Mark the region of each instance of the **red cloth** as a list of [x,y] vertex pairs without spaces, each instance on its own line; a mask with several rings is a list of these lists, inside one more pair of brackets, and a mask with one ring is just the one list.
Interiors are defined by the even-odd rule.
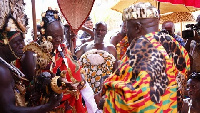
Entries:
[[[72,75],[77,81],[81,82],[82,79],[80,75],[80,67],[79,70],[76,70],[76,66],[70,57],[68,57],[71,55],[68,55],[68,56],[66,55],[71,53],[67,53],[67,47],[63,45],[61,45],[62,50],[63,48],[63,53],[65,56],[65,57],[67,60],[68,65],[72,73]],[[55,66],[53,68],[53,73],[56,73],[58,68],[60,68],[61,72],[63,70],[67,70],[67,68],[62,57],[61,57],[59,52],[57,51],[56,50],[55,61],[56,59]],[[71,82],[69,74],[68,73],[66,74],[67,80]]]
[[193,6],[199,8],[200,8],[200,0],[158,0],[156,1],[165,2],[169,2],[173,4],[185,4],[185,6]]
[[[73,113],[73,110],[76,110],[77,113],[86,113],[87,109],[84,105],[83,107],[82,101],[82,97],[79,91],[78,98],[79,96],[78,100],[75,96],[76,95],[70,94],[64,94],[62,99],[63,103],[58,107],[64,108],[66,109],[66,106],[70,106],[74,109],[70,110],[72,109],[69,110],[65,110],[65,113]],[[70,56],[72,54],[70,53],[69,53],[66,46],[65,45],[61,45],[62,50],[64,55],[67,60],[68,66],[70,69],[72,73],[73,78],[77,79],[76,80],[76,81],[81,82],[82,80],[80,72],[80,66],[78,70],[76,70],[76,66],[77,67],[75,63]],[[67,68],[65,64],[63,59],[60,54],[59,51],[56,51],[55,58],[55,62],[54,62],[55,64],[53,68],[53,73],[56,73],[58,68],[60,68],[60,71],[67,70]],[[72,82],[70,78],[71,78],[68,73],[67,71],[66,77],[68,81]]]

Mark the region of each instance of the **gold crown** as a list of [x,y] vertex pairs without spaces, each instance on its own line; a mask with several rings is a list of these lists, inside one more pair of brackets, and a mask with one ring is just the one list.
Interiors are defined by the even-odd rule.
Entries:
[[149,3],[147,2],[148,3],[144,3],[140,2],[140,3],[133,4],[127,8],[125,9],[124,10],[122,16],[122,20],[124,21],[132,19],[147,18],[159,18],[160,14],[159,16],[159,11],[156,9],[158,8],[156,8]]

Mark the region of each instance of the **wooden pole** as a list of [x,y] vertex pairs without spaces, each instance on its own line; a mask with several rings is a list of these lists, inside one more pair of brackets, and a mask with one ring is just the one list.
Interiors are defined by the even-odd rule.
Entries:
[[34,39],[32,40],[36,40],[37,38],[37,30],[36,17],[35,4],[35,0],[31,0],[32,4],[32,15],[33,25]]
[[160,10],[160,2],[158,0],[158,2],[157,6],[158,4],[157,8],[159,12],[160,13],[161,13]]

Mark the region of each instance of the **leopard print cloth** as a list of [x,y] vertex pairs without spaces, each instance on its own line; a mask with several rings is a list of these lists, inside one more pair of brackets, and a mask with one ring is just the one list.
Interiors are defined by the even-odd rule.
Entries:
[[[156,103],[160,103],[160,96],[163,95],[169,83],[169,79],[166,73],[166,70],[165,59],[162,53],[155,48],[152,43],[150,43],[148,39],[145,37],[140,37],[134,40],[133,40],[131,44],[127,50],[126,54],[129,58],[129,60],[123,65],[128,64],[132,66],[133,72],[132,70],[133,77],[132,75],[131,81],[132,83],[136,81],[137,75],[138,75],[140,71],[145,71],[149,74],[151,78],[150,85],[150,96],[152,101]],[[165,49],[169,57],[173,59],[175,65],[178,71],[180,71],[184,70],[186,66],[186,62],[184,57],[181,52],[174,40],[173,41],[172,37],[164,33],[160,32],[154,34],[154,39],[156,39]],[[118,73],[119,75],[119,69],[118,71],[117,69]]]

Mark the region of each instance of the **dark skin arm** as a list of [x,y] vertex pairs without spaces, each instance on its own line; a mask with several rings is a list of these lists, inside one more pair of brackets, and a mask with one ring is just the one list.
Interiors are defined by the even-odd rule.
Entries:
[[76,49],[75,53],[78,59],[85,53],[85,51],[87,44],[85,44],[81,46]]
[[114,45],[116,48],[116,46],[125,36],[126,35],[122,35],[119,33],[115,36],[111,37],[110,43]]
[[29,81],[32,81],[34,76],[35,76],[35,64],[36,66],[35,62],[36,58],[34,56],[35,53],[31,51],[26,51],[25,53],[25,57],[23,59],[21,64],[22,64],[23,73],[24,73]]
[[107,48],[109,53],[113,55],[115,58],[116,59],[114,65],[113,63],[113,67],[112,72],[113,72],[117,69],[118,65],[117,58],[117,52],[114,46],[110,46]]
[[90,36],[94,38],[94,32],[90,29],[86,27],[82,26],[81,29],[82,30],[88,33],[89,35],[90,33]]
[[181,108],[181,113],[188,113],[189,108],[187,103],[183,103],[182,110]]
[[50,99],[49,103],[42,105],[34,107],[19,107],[15,105],[15,95],[13,90],[14,86],[14,81],[12,77],[13,76],[9,69],[2,64],[0,64],[0,78],[1,76],[0,83],[0,92],[1,90],[0,97],[0,112],[3,113],[44,113],[51,110],[52,109],[58,105],[59,105],[60,101],[62,97],[62,95],[57,95],[59,96],[52,95],[52,97]]
[[86,42],[90,42],[90,41],[94,40],[94,32],[90,29],[86,27],[82,26],[81,29],[82,30],[88,33],[88,35],[89,33],[91,37],[89,38],[79,39],[77,40],[79,44],[78,44],[75,46],[79,47],[86,43]]

